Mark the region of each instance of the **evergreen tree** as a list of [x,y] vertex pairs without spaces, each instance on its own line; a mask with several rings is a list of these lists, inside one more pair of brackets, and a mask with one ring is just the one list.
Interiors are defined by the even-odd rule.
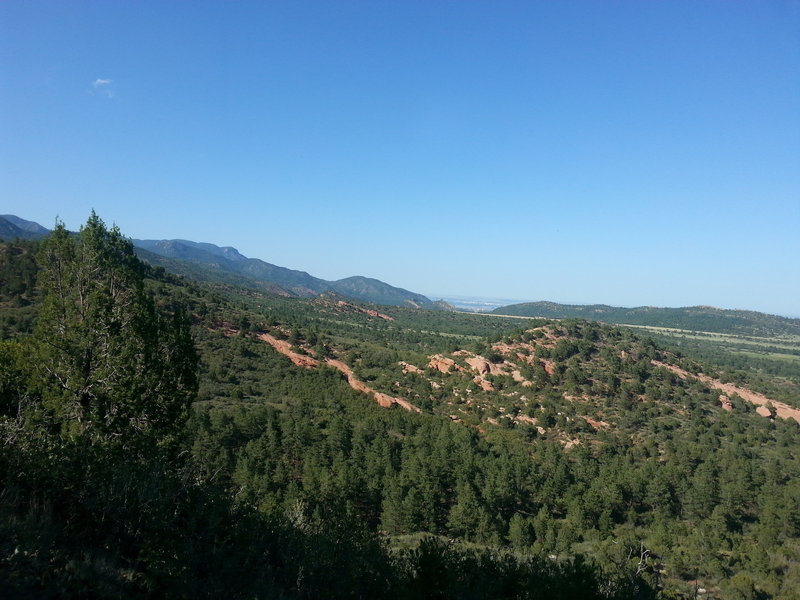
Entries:
[[98,216],[94,212],[77,236],[71,236],[60,222],[41,248],[39,284],[44,294],[44,303],[35,334],[43,404],[67,439],[87,438],[92,444],[114,442],[128,448],[133,442],[167,441],[179,432],[197,388],[197,358],[186,320],[181,310],[159,311],[144,285],[145,267],[134,254],[132,243],[123,237],[116,227],[108,230]]

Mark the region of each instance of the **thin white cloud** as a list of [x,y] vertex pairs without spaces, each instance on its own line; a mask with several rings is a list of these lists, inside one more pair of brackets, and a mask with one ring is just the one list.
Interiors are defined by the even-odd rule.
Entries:
[[113,80],[104,78],[97,78],[92,82],[92,86],[96,92],[110,99],[115,98],[115,92],[112,88]]

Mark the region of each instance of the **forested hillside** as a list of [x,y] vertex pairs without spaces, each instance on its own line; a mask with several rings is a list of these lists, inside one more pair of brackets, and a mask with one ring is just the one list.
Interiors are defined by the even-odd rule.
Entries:
[[754,387],[776,399],[796,403],[799,395],[797,389],[800,384],[800,320],[750,311],[723,310],[711,307],[667,308],[644,307],[628,309],[599,305],[563,305],[547,302],[539,302],[504,307],[496,310],[497,314],[531,317],[535,316],[553,318],[584,318],[597,321],[624,325],[676,352],[723,369],[734,379],[745,379]]
[[212,244],[178,240],[134,240],[141,258],[151,264],[161,265],[171,272],[191,276],[196,279],[217,283],[224,282],[273,291],[283,295],[304,297],[315,296],[327,292],[333,292],[362,301],[382,304],[435,309],[440,307],[423,295],[390,285],[376,279],[356,276],[334,281],[328,281],[312,276],[305,272],[274,265],[258,259],[244,257],[233,247],[221,248]]
[[626,324],[732,334],[781,336],[790,335],[800,335],[800,319],[789,318],[752,311],[723,309],[707,306],[698,306],[678,308],[647,307],[625,308],[602,305],[568,305],[549,302],[535,302],[511,305],[494,309],[493,314],[553,318],[581,318],[617,324]]
[[[382,304],[434,309],[451,308],[440,302],[434,302],[423,295],[390,285],[377,279],[357,276],[331,281],[320,279],[302,271],[274,265],[258,259],[245,257],[232,247],[220,247],[213,244],[179,239],[167,240],[138,240],[132,240],[138,257],[151,265],[160,266],[173,273],[212,283],[225,283],[269,291],[280,295],[296,297],[311,297],[327,292],[332,292],[361,301]],[[36,223],[11,215],[1,215],[0,220],[0,241],[41,239],[50,231]]]
[[48,230],[37,223],[22,219],[13,215],[0,215],[0,240],[5,240],[9,241],[17,239],[23,240],[36,239],[40,239],[46,236],[49,232]]
[[25,242],[0,246],[1,406],[0,593],[7,597],[168,595],[181,597],[614,598],[796,598],[800,583],[800,480],[798,388],[792,380],[751,382],[747,373],[695,361],[626,329],[584,321],[529,320],[357,304],[335,296],[307,299],[282,297],[267,291],[187,280],[138,262],[129,243],[93,216],[77,239],[60,230],[45,243]]

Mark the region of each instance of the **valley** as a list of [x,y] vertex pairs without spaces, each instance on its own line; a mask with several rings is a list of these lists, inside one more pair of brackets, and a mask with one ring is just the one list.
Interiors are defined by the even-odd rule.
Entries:
[[[77,590],[92,589],[98,578],[122,595],[166,584],[189,595],[236,590],[234,597],[350,597],[356,588],[367,596],[422,598],[439,589],[443,597],[680,598],[738,598],[751,591],[758,597],[791,598],[800,583],[800,444],[800,381],[793,362],[776,360],[773,353],[792,355],[798,340],[791,334],[722,333],[647,326],[623,326],[582,319],[489,315],[366,303],[330,291],[304,297],[216,278],[194,278],[131,258],[133,250],[91,221],[95,237],[62,235],[58,242],[21,241],[0,245],[0,327],[2,469],[3,585],[14,594],[71,585]],[[89,257],[61,249],[105,238],[96,250],[111,257],[87,270],[76,258],[69,276],[91,289],[89,319],[72,312],[74,287],[52,288],[46,252]],[[187,405],[138,404],[137,380],[151,376],[154,389]],[[140,315],[160,315],[148,329],[125,316],[133,301],[144,307]],[[133,335],[148,341],[163,360],[153,361],[127,341]],[[69,348],[48,326],[64,314]],[[181,385],[173,390],[160,369],[179,369]],[[74,357],[102,355],[77,371]],[[88,377],[83,389],[58,383]],[[764,352],[760,363],[738,351]],[[212,574],[201,567],[211,559],[220,567]],[[41,509],[38,498],[47,498],[53,509]],[[80,273],[107,273],[92,279]]]

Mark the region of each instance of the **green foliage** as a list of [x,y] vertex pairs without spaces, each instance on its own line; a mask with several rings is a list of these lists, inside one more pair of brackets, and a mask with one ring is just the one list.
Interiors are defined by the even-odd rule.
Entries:
[[[714,372],[740,384],[750,384],[750,373],[729,373],[673,355],[627,330],[575,320],[557,322],[519,320],[400,308],[381,309],[382,317],[330,299],[285,299],[254,290],[191,282],[139,263],[117,230],[108,231],[94,215],[77,238],[59,229],[42,246],[37,266],[32,250],[14,250],[4,269],[20,282],[0,303],[1,319],[23,306],[39,321],[32,336],[31,319],[5,331],[0,346],[0,592],[3,597],[138,596],[264,598],[371,597],[402,598],[614,598],[691,597],[699,584],[721,598],[789,597],[800,582],[800,536],[798,426],[794,421],[761,418],[742,399],[733,398],[734,412],[722,411],[717,392],[652,362],[675,361],[690,372]],[[385,393],[400,395],[424,409],[421,414],[382,408],[330,366],[299,368],[258,337],[265,330],[314,358],[347,358],[359,378]],[[493,374],[483,373],[494,391],[476,384],[461,347],[489,358]],[[453,357],[448,374],[425,366],[434,352]],[[199,358],[199,392],[191,410],[186,411],[194,389],[195,357]],[[38,270],[44,306],[30,282]],[[516,367],[527,382],[496,369]]]
[[108,230],[94,213],[77,237],[72,237],[60,224],[43,244],[40,253],[39,283],[45,297],[34,338],[38,353],[36,359],[42,404],[65,436],[72,438],[85,436],[93,443],[111,442],[125,446],[131,441],[149,437],[158,442],[177,435],[197,389],[196,356],[186,320],[181,310],[157,311],[154,302],[144,289],[144,267],[134,255],[131,243],[123,238],[117,229]]
[[35,285],[37,269],[35,258],[38,246],[36,242],[27,242],[20,241],[9,244],[0,244],[0,338],[7,338],[14,335],[30,333],[33,329],[36,315],[36,304],[39,298]]
[[800,320],[750,311],[721,309],[703,306],[676,308],[640,307],[630,309],[603,305],[565,305],[548,302],[536,302],[512,305],[498,308],[493,311],[494,314],[564,319],[587,319],[610,323],[672,328],[697,331],[754,335],[800,335]]
[[327,292],[331,292],[361,301],[387,305],[422,307],[429,309],[439,309],[439,305],[422,295],[395,287],[378,280],[359,276],[333,281],[322,280],[303,272],[273,265],[257,259],[245,258],[232,248],[222,248],[209,244],[178,240],[137,240],[138,254],[150,264],[161,266],[173,273],[212,283],[224,283],[281,294],[305,297]]

